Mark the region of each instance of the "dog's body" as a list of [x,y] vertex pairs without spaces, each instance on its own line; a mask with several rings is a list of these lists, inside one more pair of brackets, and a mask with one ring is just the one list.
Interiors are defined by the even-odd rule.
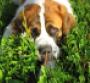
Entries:
[[[59,41],[62,36],[62,35],[66,35],[68,33],[75,23],[74,17],[72,9],[68,0],[23,0],[22,4],[20,5],[18,10],[17,11],[15,16],[12,20],[10,24],[6,27],[6,30],[4,34],[4,37],[7,37],[12,34],[23,33],[25,32],[25,29],[23,25],[23,21],[27,21],[26,22],[28,29],[29,30],[30,30],[32,38],[36,41],[35,42],[36,46],[39,51],[39,58],[40,60],[44,60],[45,61],[46,57],[48,60],[46,64],[51,64],[51,59],[53,58],[57,58],[59,56],[60,52],[60,50],[58,44]],[[17,4],[17,0],[13,0],[16,1]]]

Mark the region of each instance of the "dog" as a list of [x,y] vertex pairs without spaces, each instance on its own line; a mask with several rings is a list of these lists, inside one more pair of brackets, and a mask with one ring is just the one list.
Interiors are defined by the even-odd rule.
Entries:
[[52,66],[53,65],[55,60],[59,57],[61,52],[59,47],[60,39],[61,39],[63,35],[67,35],[74,26],[75,24],[75,14],[74,16],[73,11],[70,3],[69,0],[22,0],[22,2],[19,2],[19,0],[15,0],[13,1],[19,5],[19,7],[14,17],[11,21],[9,25],[7,26],[5,31],[3,37],[8,37],[12,34],[17,35],[15,34],[22,33],[24,34],[26,30],[25,29],[22,23],[25,21],[27,25],[27,26],[32,38],[34,39],[35,43],[36,46],[39,52],[38,57],[40,61],[44,61],[44,64],[50,66]]

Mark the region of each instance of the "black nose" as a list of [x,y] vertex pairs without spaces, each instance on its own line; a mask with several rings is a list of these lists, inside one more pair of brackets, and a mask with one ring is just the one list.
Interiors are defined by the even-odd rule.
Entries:
[[45,46],[40,46],[39,48],[39,52],[41,55],[45,55],[47,53],[49,55],[53,54],[52,53],[52,47],[48,45],[43,45]]

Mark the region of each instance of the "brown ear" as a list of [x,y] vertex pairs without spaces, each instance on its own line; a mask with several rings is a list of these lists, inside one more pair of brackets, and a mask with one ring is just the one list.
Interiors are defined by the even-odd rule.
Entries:
[[[31,22],[35,17],[36,16],[38,15],[40,8],[40,6],[36,4],[29,4],[31,5],[26,5],[25,8],[24,12],[23,10],[19,12],[18,16],[16,17],[15,18],[12,22],[13,29],[13,33],[20,33],[25,31],[25,27],[23,25],[24,17],[25,15],[25,20],[27,23],[28,28],[30,27],[28,26],[32,23]],[[23,13],[24,13],[24,14],[23,15]]]
[[64,36],[65,35],[70,32],[70,30],[74,27],[75,23],[75,19],[73,15],[69,14],[67,14],[65,18],[63,20],[63,30],[62,28],[63,32]]
[[31,5],[26,5],[25,7],[24,14],[26,18],[27,19],[31,19],[36,18],[34,17],[38,15],[40,10],[40,6],[36,4],[29,4]]
[[75,18],[72,14],[68,13],[67,8],[64,6],[59,4],[58,6],[59,10],[59,13],[62,18],[63,25],[62,26],[62,30],[64,35],[66,35],[71,29],[75,24]]

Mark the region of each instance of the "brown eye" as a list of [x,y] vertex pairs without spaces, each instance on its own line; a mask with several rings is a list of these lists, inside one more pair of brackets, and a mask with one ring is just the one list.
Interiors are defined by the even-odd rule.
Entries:
[[31,34],[33,38],[37,38],[35,37],[39,36],[40,32],[37,27],[35,27],[31,29]]
[[57,31],[58,33],[58,29],[50,25],[49,27],[48,25],[47,31],[49,34],[49,35],[54,37],[55,36],[56,36]]

